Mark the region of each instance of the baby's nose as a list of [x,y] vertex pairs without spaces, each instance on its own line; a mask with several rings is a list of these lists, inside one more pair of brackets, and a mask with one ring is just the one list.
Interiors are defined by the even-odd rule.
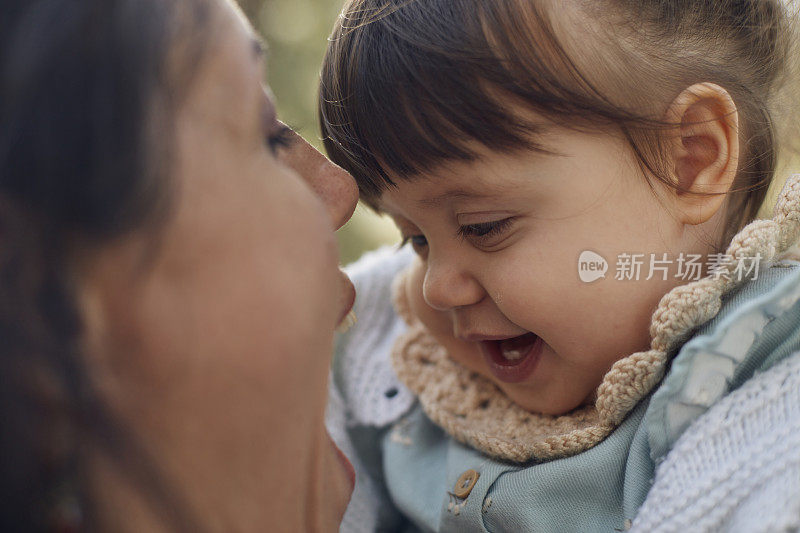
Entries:
[[442,263],[435,261],[429,255],[427,268],[423,283],[423,298],[429,306],[439,311],[446,311],[475,304],[481,301],[484,295],[483,289],[476,279],[469,273],[450,263]]

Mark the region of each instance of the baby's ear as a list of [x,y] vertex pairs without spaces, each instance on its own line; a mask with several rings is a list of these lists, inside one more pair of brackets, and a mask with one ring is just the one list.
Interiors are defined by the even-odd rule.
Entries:
[[674,171],[674,178],[678,187],[675,197],[677,213],[683,223],[695,225],[709,220],[722,206],[727,192],[731,189],[738,169],[739,157],[739,145],[738,112],[734,101],[725,89],[712,83],[701,83],[690,86],[680,93],[670,105],[665,119],[676,127],[668,133],[667,153]]

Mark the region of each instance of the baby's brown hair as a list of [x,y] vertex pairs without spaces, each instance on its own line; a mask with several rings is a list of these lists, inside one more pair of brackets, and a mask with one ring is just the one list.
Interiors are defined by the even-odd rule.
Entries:
[[775,117],[779,91],[792,74],[793,18],[782,0],[474,0],[348,0],[333,31],[322,67],[319,100],[319,116],[326,150],[332,159],[354,175],[364,200],[374,207],[383,191],[394,184],[393,179],[412,179],[434,165],[450,160],[475,160],[475,142],[495,151],[545,150],[536,139],[542,127],[513,113],[508,103],[520,104],[559,125],[577,128],[618,128],[628,141],[645,175],[679,189],[663,153],[664,132],[674,126],[663,121],[666,106],[682,91],[695,83],[713,82],[727,89],[738,107],[742,156],[729,197],[721,246],[755,217],[775,172],[778,148]]

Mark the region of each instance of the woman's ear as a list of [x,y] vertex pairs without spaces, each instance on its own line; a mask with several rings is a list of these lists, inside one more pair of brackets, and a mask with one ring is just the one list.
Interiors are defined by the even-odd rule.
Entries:
[[668,144],[668,155],[674,170],[674,177],[678,186],[674,197],[681,222],[693,225],[700,224],[710,219],[722,206],[728,192],[732,186],[738,169],[739,155],[739,145],[738,112],[734,101],[725,89],[712,83],[699,83],[689,87],[678,95],[667,110],[666,120],[676,126],[675,132]]

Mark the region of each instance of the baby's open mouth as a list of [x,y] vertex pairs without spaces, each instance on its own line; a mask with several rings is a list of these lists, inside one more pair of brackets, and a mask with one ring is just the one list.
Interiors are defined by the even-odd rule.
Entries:
[[542,343],[541,338],[531,332],[527,334],[507,339],[480,341],[482,352],[493,374],[503,382],[519,382],[530,376],[535,368],[541,352]]
[[523,357],[529,354],[535,342],[538,337],[534,333],[530,333],[517,337],[500,341],[495,341],[498,345],[500,353],[503,359],[507,360],[511,364],[515,364],[520,361]]

